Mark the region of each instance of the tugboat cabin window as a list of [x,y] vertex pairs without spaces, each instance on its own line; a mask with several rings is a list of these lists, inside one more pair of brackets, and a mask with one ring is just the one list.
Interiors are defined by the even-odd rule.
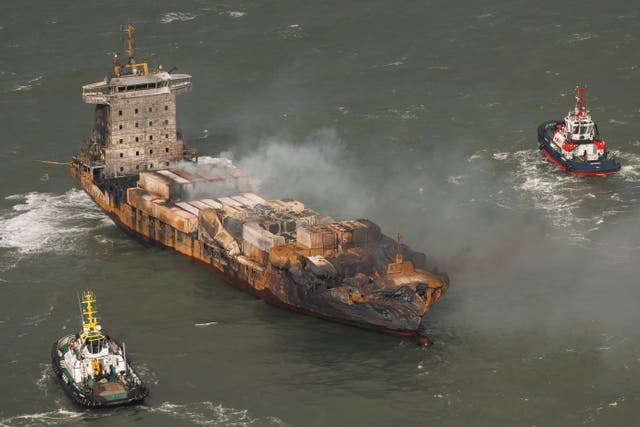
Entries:
[[103,339],[100,339],[96,340],[92,340],[87,342],[87,347],[90,353],[95,354],[100,353],[102,349],[103,345]]

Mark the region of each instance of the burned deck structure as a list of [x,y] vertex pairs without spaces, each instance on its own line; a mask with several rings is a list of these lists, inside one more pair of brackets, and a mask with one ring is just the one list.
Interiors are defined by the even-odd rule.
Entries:
[[448,277],[425,270],[426,256],[381,233],[379,225],[367,219],[339,221],[308,208],[302,202],[288,198],[265,199],[251,178],[225,158],[196,157],[188,151],[176,130],[176,95],[190,91],[191,76],[150,70],[146,62],[137,63],[133,57],[132,39],[133,27],[127,26],[129,61],[124,66],[115,57],[112,75],[103,81],[83,86],[83,101],[96,105],[92,135],[86,147],[73,158],[70,169],[72,177],[113,220],[120,227],[139,238],[165,246],[204,263],[229,283],[270,303],[289,310],[351,325],[402,335],[418,335],[425,313],[448,288]]

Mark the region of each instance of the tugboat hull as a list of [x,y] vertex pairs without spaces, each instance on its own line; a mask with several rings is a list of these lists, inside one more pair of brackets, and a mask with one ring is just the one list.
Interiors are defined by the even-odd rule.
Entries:
[[[101,395],[98,390],[94,387],[95,392],[89,392],[81,390],[73,380],[66,372],[62,365],[60,356],[58,352],[59,345],[59,341],[55,341],[52,346],[51,355],[53,370],[56,376],[60,381],[66,393],[77,403],[83,406],[93,408],[121,406],[136,403],[143,400],[150,393],[146,386],[140,385],[129,390],[124,389],[119,383],[121,390],[116,390],[112,387],[103,387],[103,389],[109,389],[106,397]],[[119,397],[113,398],[114,394]],[[110,385],[116,383],[106,383]]]
[[612,174],[620,170],[621,166],[619,162],[613,159],[608,159],[597,161],[576,161],[565,158],[555,149],[551,145],[552,138],[548,131],[549,128],[562,123],[562,120],[553,120],[542,123],[538,128],[538,137],[540,152],[549,159],[553,163],[561,169],[570,174],[583,177],[605,175]]

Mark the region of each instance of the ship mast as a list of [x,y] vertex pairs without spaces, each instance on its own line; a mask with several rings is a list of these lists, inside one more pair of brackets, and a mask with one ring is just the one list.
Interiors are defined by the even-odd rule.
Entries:
[[402,264],[403,262],[403,260],[400,247],[401,234],[398,232],[396,238],[397,236],[397,244],[396,251],[397,249],[395,260],[396,264]]
[[133,34],[135,30],[135,27],[134,27],[130,24],[126,24],[128,25],[120,31],[127,33],[127,47],[126,51],[129,57],[129,63],[133,63]]
[[97,311],[93,304],[96,302],[94,293],[90,291],[84,291],[81,303],[84,306],[82,310],[83,325],[83,331],[80,336],[87,341],[97,341],[105,338],[101,331],[101,328],[96,317]]
[[584,94],[586,89],[585,87],[577,86],[575,90],[576,92],[576,102],[575,113],[577,117],[579,117],[585,114],[584,99]]
[[117,54],[114,54],[113,63],[113,72],[116,77],[120,77],[122,72],[126,70],[122,68],[129,69],[127,74],[136,75],[140,74],[145,76],[149,74],[148,65],[146,61],[139,63],[136,62],[133,56],[134,48],[134,39],[133,35],[136,29],[133,25],[127,23],[127,26],[121,28],[121,32],[126,33],[125,50],[128,56],[128,61],[125,65],[121,65]]

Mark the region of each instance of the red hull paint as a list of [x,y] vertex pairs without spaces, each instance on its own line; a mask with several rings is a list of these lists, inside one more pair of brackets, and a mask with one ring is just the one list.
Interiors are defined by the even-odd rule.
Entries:
[[580,177],[587,177],[596,176],[607,175],[615,173],[615,171],[590,172],[589,173],[581,172],[575,172],[567,170],[566,166],[563,165],[553,158],[545,149],[541,149],[541,151],[549,160],[560,168],[564,171],[572,175]]

